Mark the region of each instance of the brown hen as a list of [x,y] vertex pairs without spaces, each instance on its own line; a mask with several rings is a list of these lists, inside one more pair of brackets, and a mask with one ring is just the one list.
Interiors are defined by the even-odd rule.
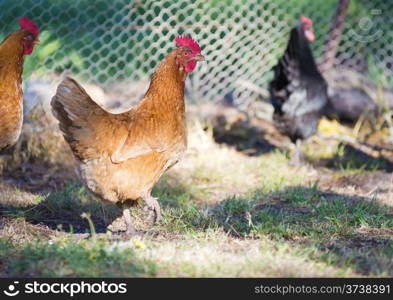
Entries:
[[31,54],[36,43],[38,43],[38,27],[26,17],[19,18],[20,30],[10,34],[0,45],[0,135],[0,151],[2,152],[15,144],[20,136],[23,120],[23,93],[21,88],[24,57]]
[[77,160],[79,172],[82,179],[90,191],[105,200],[122,206],[128,234],[135,233],[130,214],[129,209],[138,199],[142,198],[150,209],[154,211],[156,223],[161,219],[160,207],[156,198],[151,196],[152,189],[163,173],[169,168],[178,162],[186,148],[187,142],[185,119],[184,86],[186,77],[196,66],[196,61],[205,60],[197,43],[188,37],[178,37],[176,40],[178,48],[174,49],[159,65],[152,77],[149,89],[140,103],[129,111],[119,114],[112,114],[104,110],[93,101],[82,87],[74,80],[70,78],[65,79],[59,86],[51,103],[55,117],[59,120],[59,125]]

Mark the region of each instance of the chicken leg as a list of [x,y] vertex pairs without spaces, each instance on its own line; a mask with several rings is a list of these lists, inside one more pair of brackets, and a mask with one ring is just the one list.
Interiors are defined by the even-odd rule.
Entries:
[[289,163],[294,166],[300,166],[305,164],[306,162],[306,158],[303,152],[302,147],[303,142],[299,139],[296,140],[295,152],[291,159]]
[[132,220],[130,212],[130,205],[128,204],[123,204],[122,209],[123,207],[123,215],[126,225],[126,233],[127,235],[132,236],[136,234],[136,232],[132,223]]
[[147,208],[154,211],[155,215],[154,223],[159,223],[162,218],[160,206],[158,202],[158,198],[153,197],[150,195],[144,198],[144,200],[147,204]]

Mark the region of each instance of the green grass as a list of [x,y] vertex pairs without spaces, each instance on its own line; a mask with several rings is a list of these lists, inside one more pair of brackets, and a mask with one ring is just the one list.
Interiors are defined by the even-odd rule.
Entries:
[[[375,201],[356,199],[350,201],[339,195],[330,195],[326,197],[315,187],[308,188],[294,187],[280,192],[276,195],[254,193],[255,197],[243,199],[229,198],[210,208],[199,208],[192,204],[181,204],[177,207],[166,206],[164,210],[165,216],[161,224],[151,229],[151,236],[147,235],[144,239],[118,241],[115,235],[110,234],[100,235],[98,240],[85,238],[72,234],[55,238],[55,242],[35,241],[16,245],[2,238],[0,246],[1,259],[8,275],[15,276],[152,276],[235,276],[240,274],[244,276],[361,276],[392,276],[393,264],[392,254],[393,246],[392,231],[389,236],[364,234],[362,229],[367,228],[381,231],[393,229],[393,220],[388,208],[380,205]],[[265,204],[261,201],[265,197],[280,197],[274,204]],[[289,270],[278,267],[283,263],[289,265]],[[255,253],[249,253],[246,245],[253,248]],[[154,238],[154,234],[161,234],[162,237]],[[303,273],[302,267],[307,268],[307,272]]]
[[[353,172],[334,167],[344,158],[357,167],[362,160],[339,147],[330,156],[331,163],[323,168],[304,167],[296,168],[289,166],[287,154],[278,150],[251,158],[225,146],[215,144],[211,135],[194,134],[196,128],[190,128],[189,151],[181,163],[166,174],[154,189],[153,194],[160,198],[164,216],[161,223],[153,226],[142,210],[134,208],[132,212],[137,229],[145,233],[143,237],[129,239],[124,233],[107,231],[106,227],[122,215],[116,206],[104,204],[93,196],[75,178],[46,193],[10,186],[4,187],[0,221],[0,272],[2,276],[60,277],[64,276],[153,277],[167,276],[206,277],[237,276],[250,277],[275,276],[290,277],[393,276],[393,215],[392,192],[389,188],[389,172],[379,177],[384,168],[358,168]],[[357,194],[345,180],[349,180],[365,189],[368,181],[381,184],[381,191],[375,195]]]
[[2,212],[8,216],[19,217],[36,224],[44,222],[48,226],[54,229],[58,229],[76,232],[84,231],[88,221],[83,219],[81,215],[88,212],[92,212],[91,218],[100,232],[105,231],[110,219],[115,218],[120,214],[116,207],[110,205],[106,205],[93,196],[78,182],[69,180],[63,190],[51,192],[49,195],[38,195],[30,205],[22,209],[10,207]]
[[364,171],[369,171],[371,172],[382,169],[386,169],[389,163],[387,160],[381,159],[376,159],[365,154],[347,145],[342,144],[338,146],[337,151],[335,155],[332,159],[333,167],[339,170],[343,173],[350,174],[364,173]]
[[154,276],[156,267],[154,263],[142,260],[137,258],[136,250],[132,247],[121,249],[114,247],[110,247],[109,243],[101,242],[95,242],[85,241],[76,243],[68,241],[62,241],[51,244],[43,242],[36,242],[28,244],[21,248],[15,248],[8,241],[0,240],[0,258],[6,266],[5,272],[9,276],[19,276],[60,277],[78,276],[85,277],[103,277],[126,276],[140,277],[143,276]]

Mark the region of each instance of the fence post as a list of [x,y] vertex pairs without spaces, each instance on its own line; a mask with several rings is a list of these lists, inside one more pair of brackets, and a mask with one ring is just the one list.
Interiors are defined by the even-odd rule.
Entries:
[[331,69],[333,65],[341,38],[341,34],[344,26],[344,21],[347,13],[350,0],[339,0],[339,2],[331,24],[330,32],[326,41],[326,44],[324,52],[324,57],[322,63],[320,67],[320,71],[324,74],[328,73]]

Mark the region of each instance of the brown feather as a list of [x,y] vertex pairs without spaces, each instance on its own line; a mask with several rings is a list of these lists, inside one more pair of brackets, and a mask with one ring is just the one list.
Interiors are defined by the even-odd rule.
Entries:
[[0,130],[0,151],[8,148],[14,145],[17,141],[20,135],[23,121],[23,93],[21,88],[24,57],[23,52],[23,48],[21,40],[25,36],[26,32],[22,30],[10,34],[0,45]]
[[60,128],[69,144],[77,160],[81,177],[90,190],[107,201],[119,203],[149,196],[152,188],[166,170],[177,162],[186,148],[186,138],[184,92],[184,81],[187,75],[177,67],[176,60],[177,50],[173,50],[160,64],[152,77],[150,86],[141,102],[135,107],[127,112],[120,114],[112,114],[104,110],[91,99],[86,92],[77,82],[70,78],[65,79],[59,86],[56,93],[51,102],[54,114],[59,121]]

